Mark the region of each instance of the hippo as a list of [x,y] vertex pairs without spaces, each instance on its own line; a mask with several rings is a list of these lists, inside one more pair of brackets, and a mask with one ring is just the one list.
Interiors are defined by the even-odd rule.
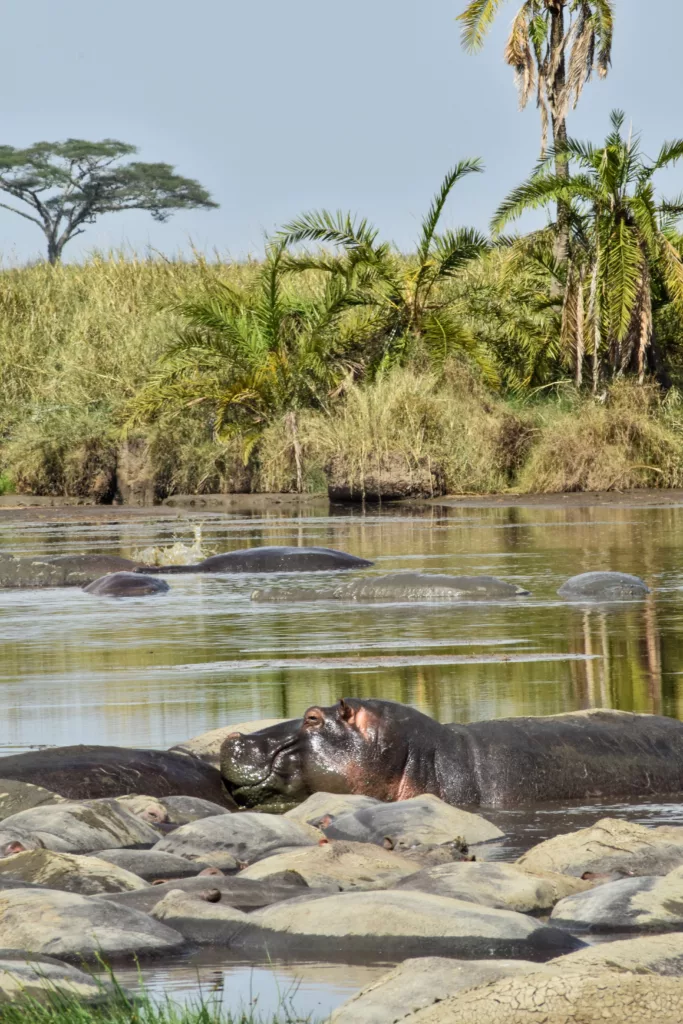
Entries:
[[370,699],[342,699],[335,707],[310,707],[302,718],[244,736],[238,733],[226,737],[221,750],[221,772],[228,791],[239,806],[284,812],[317,791],[366,795],[384,801],[404,800],[423,794],[434,794],[451,805],[507,809],[530,804],[598,798],[654,797],[683,794],[683,723],[669,718],[600,709],[545,717],[514,718],[444,726],[415,709],[390,701]]
[[633,575],[616,572],[605,572],[597,571],[584,573],[573,577],[566,581],[558,590],[558,594],[567,600],[576,601],[603,602],[607,603],[644,598],[650,591],[642,579]]
[[378,577],[367,577],[324,590],[311,590],[303,588],[276,588],[256,589],[251,596],[251,600],[260,603],[285,603],[328,600],[364,602],[413,602],[417,601],[444,602],[509,599],[529,595],[529,591],[491,576],[455,576],[401,572]]
[[84,592],[96,596],[117,598],[136,597],[152,595],[169,592],[170,588],[166,581],[147,575],[142,575],[131,572],[115,572],[101,577],[83,588]]
[[96,554],[90,555],[37,556],[18,558],[8,554],[0,554],[0,588],[32,588],[88,585],[105,574],[125,571],[130,572],[139,567],[140,562],[116,556]]
[[149,567],[142,567],[136,571],[149,574],[208,573],[246,573],[313,572],[357,569],[372,566],[372,562],[350,554],[332,549],[319,547],[268,547],[264,546],[237,550],[211,556],[196,564]]
[[195,757],[171,752],[109,746],[79,745],[64,747],[53,747],[0,758],[0,778],[45,786],[52,792],[70,800],[97,799],[135,794],[157,797],[180,795],[199,797],[230,809],[236,806],[225,790],[218,769]]

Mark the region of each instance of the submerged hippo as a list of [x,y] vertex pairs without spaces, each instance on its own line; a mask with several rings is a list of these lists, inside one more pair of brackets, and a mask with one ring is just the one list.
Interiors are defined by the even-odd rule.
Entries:
[[577,601],[610,602],[639,599],[644,597],[650,592],[643,580],[636,576],[617,572],[602,572],[598,571],[585,573],[573,577],[566,581],[558,590],[558,594],[564,598]]
[[130,572],[139,567],[139,562],[111,555],[79,555],[16,557],[6,554],[0,554],[0,588],[32,588],[88,585],[105,574],[125,571]]
[[384,576],[364,578],[323,590],[310,590],[303,588],[272,588],[255,590],[251,596],[252,601],[267,603],[285,603],[329,600],[367,602],[406,602],[423,601],[438,602],[484,600],[496,600],[528,596],[529,592],[517,585],[508,583],[491,576],[456,576],[402,572]]
[[144,573],[166,574],[187,573],[213,573],[310,572],[357,569],[373,565],[371,561],[337,550],[319,547],[254,547],[211,556],[196,564],[190,565],[161,566],[151,568],[143,567],[136,571]]
[[515,718],[445,726],[412,708],[391,701],[348,699],[331,708],[309,707],[302,720],[288,722],[245,736],[236,733],[226,739],[221,750],[221,771],[228,790],[239,805],[273,811],[286,810],[316,791],[359,794],[386,801],[403,800],[429,792],[454,805],[505,808],[550,801],[583,800],[594,797],[633,797],[683,793],[683,723],[665,717],[601,710],[534,718]]
[[115,572],[100,578],[83,588],[86,593],[98,596],[118,598],[145,596],[168,592],[170,588],[166,581],[147,575],[142,575],[131,572]]
[[0,778],[39,785],[70,800],[95,799],[135,794],[157,797],[181,795],[199,797],[225,807],[234,808],[235,804],[226,793],[218,770],[195,757],[171,752],[108,746],[79,745],[48,748],[0,758]]

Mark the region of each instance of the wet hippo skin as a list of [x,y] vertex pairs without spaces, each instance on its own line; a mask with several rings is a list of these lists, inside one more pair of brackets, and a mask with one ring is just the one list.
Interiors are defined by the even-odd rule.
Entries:
[[136,571],[149,574],[207,573],[312,572],[356,569],[371,566],[372,562],[344,552],[318,547],[255,547],[214,555],[194,565],[143,567]]
[[39,785],[70,800],[97,799],[136,793],[152,797],[179,795],[197,796],[229,808],[236,807],[224,789],[219,771],[207,763],[191,756],[163,751],[101,746],[81,746],[48,748],[0,758],[0,778],[21,781]]
[[392,802],[431,792],[452,805],[506,808],[555,801],[583,800],[596,797],[636,797],[683,793],[683,723],[669,718],[602,710],[535,718],[516,718],[445,726],[410,707],[388,701],[348,699],[331,708],[310,707],[303,718],[244,736],[236,734],[225,739],[221,752],[221,771],[229,792],[240,806],[269,810],[286,810],[316,791],[361,794]]

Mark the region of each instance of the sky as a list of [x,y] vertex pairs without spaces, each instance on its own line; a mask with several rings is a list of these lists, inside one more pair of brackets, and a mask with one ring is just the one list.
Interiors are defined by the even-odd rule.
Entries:
[[[519,113],[512,74],[503,61],[504,38],[520,0],[507,0],[482,52],[473,57],[462,50],[455,18],[467,0],[288,0],[56,0],[5,4],[0,52],[2,143],[22,147],[39,140],[116,138],[139,146],[139,160],[173,163],[179,173],[199,180],[220,204],[219,210],[178,212],[165,225],[138,211],[106,215],[68,246],[64,258],[78,260],[94,250],[126,247],[142,255],[150,249],[172,256],[197,250],[235,259],[262,254],[264,236],[304,210],[326,207],[362,214],[404,251],[409,250],[431,197],[451,164],[465,157],[481,156],[487,171],[456,186],[443,225],[468,224],[484,230],[503,195],[527,176],[538,155],[540,131],[536,108]],[[683,113],[678,85],[683,19],[682,0],[617,0],[613,67],[606,81],[593,80],[568,122],[570,135],[600,141],[606,133],[610,109],[621,107],[642,133],[645,152],[654,155],[664,139],[683,136]],[[5,266],[42,257],[44,239],[38,227],[0,209],[0,255]],[[666,193],[683,191],[683,163],[661,181]]]

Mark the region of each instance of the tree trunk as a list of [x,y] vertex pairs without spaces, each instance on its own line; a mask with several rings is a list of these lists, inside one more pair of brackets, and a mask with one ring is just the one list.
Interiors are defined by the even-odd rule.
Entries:
[[60,262],[62,249],[63,247],[59,245],[55,239],[48,234],[47,239],[48,262],[53,266]]
[[296,468],[297,485],[297,493],[303,493],[303,480],[302,453],[299,439],[296,412],[292,410],[286,414],[286,421],[291,434]]
[[579,272],[576,306],[576,347],[575,370],[575,383],[577,388],[580,388],[582,384],[582,376],[585,345],[584,328],[585,319],[584,312],[584,282],[585,272],[583,268]]
[[601,337],[600,324],[600,311],[598,289],[599,263],[599,248],[594,255],[594,265],[592,271],[589,304],[589,314],[591,322],[593,335],[592,344],[593,380],[592,385],[593,395],[597,394],[599,379],[599,354]]
[[[564,11],[566,0],[546,0],[551,15],[551,35],[549,59],[551,72],[547,87],[551,110],[554,150],[566,143],[567,137],[565,109],[566,70],[564,50],[565,39],[564,24]],[[557,201],[557,232],[554,249],[554,256],[557,264],[564,265],[568,259],[569,245],[569,208],[565,202]],[[569,179],[569,167],[567,161],[556,157],[555,164],[556,176]]]

